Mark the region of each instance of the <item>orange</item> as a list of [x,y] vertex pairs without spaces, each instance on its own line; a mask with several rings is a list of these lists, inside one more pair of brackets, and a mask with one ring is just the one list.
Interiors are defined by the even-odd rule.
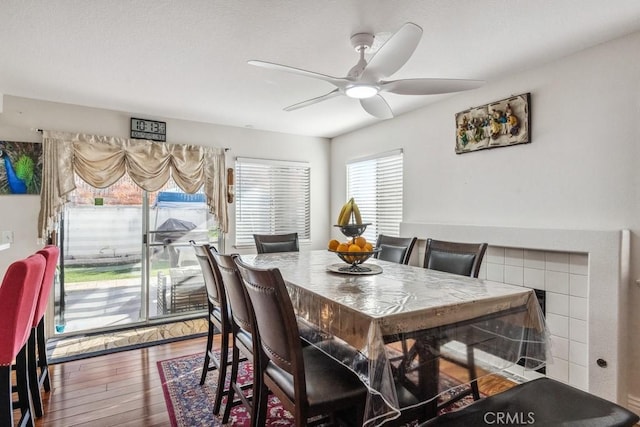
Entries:
[[369,252],[373,251],[373,247],[371,243],[367,242],[364,247],[364,250],[368,252]]
[[360,247],[362,249],[364,249],[367,242],[365,237],[361,236],[359,236],[354,239],[354,243]]
[[328,249],[332,250],[336,250],[340,244],[339,240],[333,239],[331,240],[330,240],[328,245]]
[[336,249],[336,251],[341,252],[346,252],[350,249],[349,248],[348,244],[344,243],[340,243]]
[[349,252],[361,252],[362,250],[362,248],[356,244],[351,244],[348,249]]

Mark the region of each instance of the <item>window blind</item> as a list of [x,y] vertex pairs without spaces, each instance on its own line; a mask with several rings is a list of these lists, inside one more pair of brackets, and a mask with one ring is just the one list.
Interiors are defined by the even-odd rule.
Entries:
[[391,151],[362,159],[358,159],[347,163],[347,198],[353,197],[360,209],[363,222],[370,223],[363,236],[373,243],[379,234],[399,236],[399,225],[402,220],[403,204],[403,154],[402,150]]
[[237,158],[235,163],[236,171],[236,246],[254,246],[253,234],[276,234],[297,232],[300,241],[310,240],[310,170],[309,163],[246,158]]

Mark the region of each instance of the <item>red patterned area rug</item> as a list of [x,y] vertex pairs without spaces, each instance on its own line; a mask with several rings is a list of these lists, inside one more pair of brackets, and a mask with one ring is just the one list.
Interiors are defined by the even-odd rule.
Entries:
[[[217,374],[216,370],[209,372],[204,386],[199,385],[203,362],[203,355],[195,354],[157,362],[165,399],[172,427],[222,426],[221,415],[217,417],[213,415],[212,409],[216,386]],[[281,403],[275,396],[271,396],[268,405],[268,419],[265,427],[294,426],[294,421],[292,415],[284,409]],[[238,405],[231,409],[231,418],[227,426],[250,427],[250,417],[244,405]],[[251,378],[251,364],[243,363],[239,370],[240,382]],[[441,388],[447,389],[456,385],[456,380],[448,376],[441,374]],[[452,410],[464,406],[472,401],[472,397],[468,396],[457,402]]]

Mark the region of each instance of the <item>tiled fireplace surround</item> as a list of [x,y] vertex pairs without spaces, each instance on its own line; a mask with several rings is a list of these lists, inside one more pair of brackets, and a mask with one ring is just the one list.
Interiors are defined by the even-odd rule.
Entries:
[[[519,228],[466,225],[402,223],[401,236],[415,235],[420,239],[412,257],[410,264],[421,265],[426,238],[464,242],[488,242],[489,246],[482,265],[479,277],[487,280],[546,290],[546,320],[551,336],[551,353],[554,361],[546,366],[548,376],[624,405],[628,403],[627,388],[626,342],[627,332],[626,313],[629,261],[629,230],[603,231]],[[522,376],[531,376],[516,366],[512,371]]]

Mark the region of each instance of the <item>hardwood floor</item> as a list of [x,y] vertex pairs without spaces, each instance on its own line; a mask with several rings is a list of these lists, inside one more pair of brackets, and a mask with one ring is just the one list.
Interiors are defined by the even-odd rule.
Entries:
[[50,366],[52,391],[43,394],[45,415],[36,421],[36,427],[60,427],[83,426],[99,427],[114,426],[166,426],[170,425],[156,363],[158,361],[204,351],[206,337],[188,340],[59,364]]
[[[64,363],[50,366],[51,383],[52,389],[50,393],[43,393],[45,415],[36,421],[36,427],[62,427],[83,426],[100,427],[115,426],[148,427],[170,425],[156,363],[157,361],[205,351],[206,337],[193,339]],[[480,380],[481,393],[492,394],[512,386],[509,381],[496,377],[489,376]],[[451,375],[465,377],[467,372],[454,365],[440,367]]]

